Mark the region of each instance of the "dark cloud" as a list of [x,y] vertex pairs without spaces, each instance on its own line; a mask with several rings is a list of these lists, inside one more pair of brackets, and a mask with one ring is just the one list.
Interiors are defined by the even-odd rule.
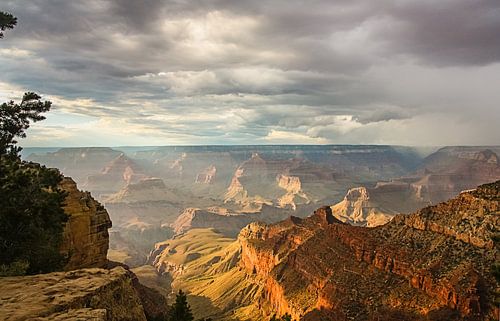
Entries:
[[[295,133],[296,138],[319,138],[334,142],[382,142],[388,139],[387,126],[416,129],[423,120],[450,113],[449,126],[458,119],[476,121],[471,110],[488,115],[480,120],[487,129],[500,119],[496,107],[500,97],[491,84],[500,81],[498,74],[500,59],[500,2],[496,0],[419,0],[299,1],[291,0],[257,1],[207,0],[147,0],[143,1],[113,0],[66,1],[62,0],[16,0],[3,2],[2,10],[10,11],[19,18],[19,26],[7,33],[0,49],[0,71],[4,85],[41,91],[45,94],[60,98],[60,110],[70,114],[76,114],[123,122],[137,129],[169,135],[193,136],[195,142],[249,142],[244,139],[265,139],[284,136],[287,131]],[[478,134],[477,140],[484,136],[500,134],[496,129]],[[406,135],[416,143],[420,141],[417,135]],[[194,126],[199,130],[190,134]]]

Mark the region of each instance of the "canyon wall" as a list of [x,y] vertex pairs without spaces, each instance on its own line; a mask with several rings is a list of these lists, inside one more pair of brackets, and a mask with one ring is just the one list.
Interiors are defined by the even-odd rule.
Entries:
[[107,253],[109,245],[109,238],[108,229],[111,228],[111,221],[105,208],[92,197],[89,192],[83,192],[77,189],[76,183],[70,178],[65,177],[60,184],[61,188],[68,193],[65,202],[64,210],[68,215],[68,220],[64,228],[61,252],[70,259],[65,267],[65,270],[72,270],[80,268],[97,267],[104,267],[107,263]]
[[425,208],[409,216],[398,216],[386,225],[370,229],[343,224],[334,218],[329,207],[318,209],[312,217],[304,219],[292,218],[280,223],[269,225],[253,223],[242,230],[239,239],[242,248],[240,265],[258,284],[265,284],[258,305],[266,312],[290,313],[294,318],[336,320],[374,320],[378,317],[397,320],[418,320],[435,315],[446,315],[449,320],[486,320],[498,313],[498,309],[493,303],[493,297],[498,285],[492,274],[491,267],[499,258],[499,253],[493,242],[493,237],[498,231],[500,216],[500,182],[483,186],[474,191],[461,193],[457,198],[441,204]]

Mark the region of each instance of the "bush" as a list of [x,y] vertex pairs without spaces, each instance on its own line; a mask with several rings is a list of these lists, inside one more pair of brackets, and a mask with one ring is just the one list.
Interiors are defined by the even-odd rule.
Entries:
[[25,261],[16,261],[8,265],[0,265],[0,277],[9,276],[14,276],[27,274],[26,273],[29,266],[29,262]]

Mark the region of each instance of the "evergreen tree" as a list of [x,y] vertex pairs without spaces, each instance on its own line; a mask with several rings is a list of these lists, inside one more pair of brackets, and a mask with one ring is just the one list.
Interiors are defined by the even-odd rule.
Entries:
[[0,11],[0,39],[4,37],[3,31],[7,30],[8,29],[13,29],[14,27],[17,23],[17,18],[12,15],[12,14]]
[[10,155],[14,157],[17,156],[21,148],[15,145],[17,142],[14,138],[19,137],[23,138],[26,137],[25,130],[29,128],[31,122],[37,122],[45,119],[42,113],[49,111],[51,106],[51,101],[42,101],[40,96],[33,92],[25,93],[20,103],[15,103],[14,100],[0,105],[0,155]]
[[175,303],[171,307],[168,319],[168,321],[193,321],[194,318],[189,305],[187,301],[187,297],[185,293],[180,289],[177,295]]
[[[52,103],[48,101],[42,101],[40,96],[32,92],[27,92],[19,104],[12,101],[0,105],[0,276],[11,275],[32,274],[59,270],[65,265],[65,258],[59,253],[63,230],[67,217],[63,209],[66,193],[57,187],[63,177],[57,169],[49,169],[38,164],[22,161],[18,154],[21,148],[16,145],[16,137],[26,137],[25,131],[31,123],[45,119],[41,114],[48,111]],[[13,28],[17,24],[17,19],[9,13],[0,12],[0,31]],[[0,32],[0,39],[4,34]]]

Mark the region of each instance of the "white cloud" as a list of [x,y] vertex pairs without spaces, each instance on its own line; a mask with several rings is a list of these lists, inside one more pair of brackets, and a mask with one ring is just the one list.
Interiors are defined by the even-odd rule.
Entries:
[[286,131],[276,130],[272,129],[263,139],[265,141],[272,144],[326,144],[331,142],[325,138],[319,137],[312,137],[305,134],[290,131]]

